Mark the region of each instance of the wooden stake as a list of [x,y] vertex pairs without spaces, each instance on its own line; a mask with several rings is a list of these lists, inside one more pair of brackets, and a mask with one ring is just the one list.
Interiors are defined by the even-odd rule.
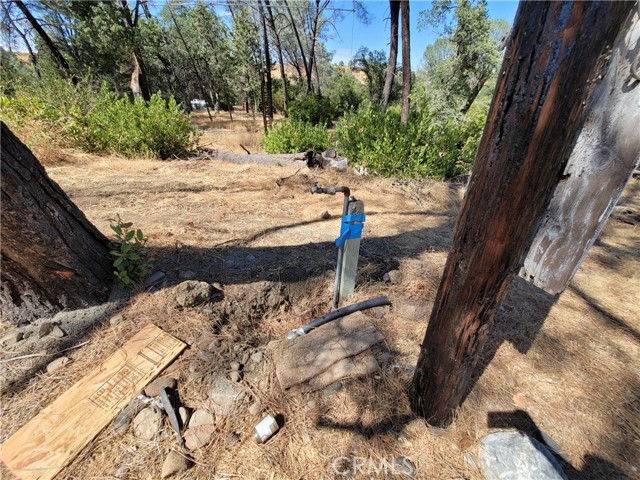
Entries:
[[584,118],[584,105],[595,86],[594,81],[606,66],[608,52],[635,6],[634,2],[521,2],[519,7],[468,189],[454,232],[454,239],[422,346],[412,385],[412,408],[434,425],[446,425],[480,376],[476,367],[482,347],[509,285],[520,267],[535,234],[550,196],[559,181]]

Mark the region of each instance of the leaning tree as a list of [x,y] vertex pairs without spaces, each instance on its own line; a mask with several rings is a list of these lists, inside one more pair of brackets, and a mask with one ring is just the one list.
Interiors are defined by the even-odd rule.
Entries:
[[519,6],[467,192],[454,231],[454,237],[421,350],[412,384],[412,408],[434,425],[447,425],[478,379],[481,353],[511,281],[519,274],[550,293],[558,294],[566,287],[592,245],[640,157],[640,138],[637,131],[640,82],[634,73],[640,24],[632,2],[522,2]]
[[107,238],[97,230],[57,184],[50,179],[42,166],[31,152],[10,130],[5,123],[1,122],[1,199],[0,203],[1,225],[0,259],[1,263],[0,313],[4,319],[16,323],[29,322],[41,317],[50,315],[67,308],[81,308],[104,301],[108,298],[113,279]]

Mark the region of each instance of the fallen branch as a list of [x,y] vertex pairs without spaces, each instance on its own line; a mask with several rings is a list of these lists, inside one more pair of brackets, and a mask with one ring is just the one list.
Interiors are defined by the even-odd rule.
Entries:
[[55,353],[39,352],[37,353],[24,355],[0,360],[0,364],[3,363],[7,363],[18,360],[37,357],[54,356],[58,355],[67,351],[79,348],[88,344],[90,342],[88,341],[82,343],[59,351]]

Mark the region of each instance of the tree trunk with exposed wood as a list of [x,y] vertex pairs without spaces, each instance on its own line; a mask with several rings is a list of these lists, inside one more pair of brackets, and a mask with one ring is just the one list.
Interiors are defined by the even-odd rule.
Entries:
[[86,307],[107,300],[113,280],[112,265],[108,247],[108,240],[95,228],[55,182],[50,179],[42,166],[28,148],[1,122],[2,177],[0,211],[2,216],[0,253],[1,267],[0,311],[3,319],[16,323],[24,323],[52,315],[63,309],[72,309]]
[[588,104],[598,77],[606,70],[610,49],[635,6],[628,2],[524,2],[520,4],[469,185],[454,232],[453,244],[438,291],[412,383],[411,401],[414,411],[436,425],[447,425],[457,407],[462,403],[482,373],[477,368],[481,351],[509,285],[521,266],[543,217],[554,189],[562,180],[562,173],[585,119],[584,105]]

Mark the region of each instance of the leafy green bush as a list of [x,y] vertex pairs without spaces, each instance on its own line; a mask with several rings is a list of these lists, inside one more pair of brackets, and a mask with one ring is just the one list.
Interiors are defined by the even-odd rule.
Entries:
[[189,118],[171,96],[167,101],[158,94],[153,95],[149,102],[138,100],[133,102],[126,98],[119,98],[104,85],[99,91],[87,80],[75,85],[65,79],[53,78],[33,87],[25,88],[11,96],[0,96],[1,117],[12,127],[39,125],[36,130],[45,132],[52,142],[62,146],[79,147],[88,151],[118,153],[127,156],[141,155],[158,157],[164,159],[185,154],[193,145],[196,131],[190,124]]
[[319,98],[315,96],[307,96],[305,98],[291,102],[288,108],[288,114],[291,119],[309,123],[315,125],[331,125],[336,117],[336,108],[328,98]]
[[99,99],[95,106],[84,118],[85,130],[83,144],[90,151],[106,151],[124,154],[129,156],[139,154],[159,157],[163,159],[184,154],[190,149],[195,131],[189,122],[189,117],[185,115],[172,97],[165,101],[159,94],[154,94],[148,102],[136,99],[133,103],[126,98],[117,99],[115,95],[103,88]]
[[305,151],[308,149],[321,150],[327,149],[331,145],[331,141],[325,125],[314,125],[310,123],[292,119],[290,119],[276,125],[263,139],[263,146],[268,153],[295,153]]
[[439,179],[451,178],[468,171],[474,159],[484,124],[484,118],[481,112],[476,115],[450,119],[441,120],[427,111],[421,112],[412,111],[407,125],[401,125],[399,109],[391,108],[384,113],[369,105],[354,113],[347,113],[336,125],[337,144],[340,152],[355,163],[367,167],[384,176],[410,177],[423,176]]
[[57,76],[51,76],[31,85],[24,85],[11,96],[0,96],[1,113],[2,119],[12,127],[31,127],[36,126],[51,142],[61,146],[76,146],[83,137],[82,119],[88,110],[97,100],[97,92],[87,79],[75,85]]
[[366,93],[365,91],[366,87],[358,81],[352,73],[341,68],[336,68],[327,81],[326,85],[323,89],[323,93],[331,102],[334,105],[337,116],[342,116],[345,112],[358,109],[365,97]]

